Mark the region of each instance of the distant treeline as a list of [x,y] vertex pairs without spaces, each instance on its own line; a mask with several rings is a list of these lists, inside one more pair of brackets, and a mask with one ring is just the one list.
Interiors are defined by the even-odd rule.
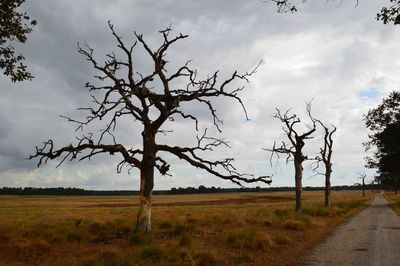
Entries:
[[[77,188],[66,188],[62,187],[50,188],[44,188],[28,187],[20,188],[4,187],[0,189],[0,195],[65,195],[88,196],[117,196],[138,195],[140,191],[128,190],[88,190]],[[193,187],[180,188],[173,188],[170,190],[158,190],[152,191],[154,195],[186,194],[211,193],[247,192],[259,192],[294,191],[295,187],[273,187],[263,188],[259,187],[249,188],[244,187],[238,188],[234,188],[206,187],[202,185],[197,188]],[[357,190],[362,188],[356,185],[350,186],[336,186],[332,187],[332,190]],[[323,190],[325,187],[304,187],[303,191],[312,191]],[[377,184],[372,187],[372,185],[367,185],[365,189],[387,189],[381,185]]]

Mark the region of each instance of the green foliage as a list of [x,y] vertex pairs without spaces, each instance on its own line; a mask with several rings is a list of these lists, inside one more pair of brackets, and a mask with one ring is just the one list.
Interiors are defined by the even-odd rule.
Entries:
[[377,177],[377,181],[383,184],[388,184],[393,185],[396,189],[400,184],[400,164],[398,163],[400,159],[400,92],[393,91],[387,98],[383,99],[382,103],[375,108],[368,111],[367,115],[364,116],[366,127],[373,132],[369,136],[370,140],[364,144],[367,150],[374,146],[376,147],[373,157],[367,157],[367,165],[372,168],[377,168],[380,175]]
[[13,82],[26,80],[30,80],[34,77],[27,71],[26,66],[22,63],[25,59],[22,54],[15,54],[14,48],[12,44],[15,40],[21,43],[25,43],[27,38],[26,35],[32,31],[32,27],[36,25],[36,20],[30,20],[30,17],[25,13],[18,12],[17,9],[26,0],[9,0],[5,1],[0,1],[0,15],[1,19],[0,28],[0,68],[4,70],[4,74],[10,77]]
[[378,13],[376,18],[378,21],[382,21],[385,24],[392,23],[396,25],[400,24],[400,1],[398,0],[390,0],[390,5],[388,6],[382,7],[381,11]]

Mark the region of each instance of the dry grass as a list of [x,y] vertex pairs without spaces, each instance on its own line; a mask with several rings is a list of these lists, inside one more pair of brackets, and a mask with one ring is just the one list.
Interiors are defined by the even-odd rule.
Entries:
[[384,196],[388,201],[390,205],[397,214],[398,215],[400,216],[400,194],[396,194],[392,191],[386,191],[384,194]]
[[373,196],[370,192],[365,199],[360,191],[346,192],[338,192],[334,191],[332,195],[333,206],[329,208],[322,207],[323,192],[304,192],[304,212],[299,215],[294,213],[294,193],[237,193],[167,196],[154,196],[152,235],[146,236],[132,233],[137,207],[137,197],[100,197],[4,196],[0,197],[0,265],[230,265],[234,264],[279,265],[292,265],[351,215],[366,206]]

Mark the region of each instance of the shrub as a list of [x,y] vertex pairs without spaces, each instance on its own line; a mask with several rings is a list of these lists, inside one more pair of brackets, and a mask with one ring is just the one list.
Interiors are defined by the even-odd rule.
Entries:
[[164,221],[160,223],[159,228],[160,229],[167,229],[172,228],[172,223],[171,223],[168,221]]
[[80,219],[76,219],[75,222],[75,227],[79,227],[79,226],[81,223],[83,219],[81,217]]
[[186,226],[179,224],[178,223],[175,227],[174,232],[175,234],[180,235],[178,234],[182,234],[187,230]]
[[305,227],[304,223],[300,222],[301,221],[292,220],[288,220],[283,223],[283,227],[286,229],[293,230],[304,230],[305,228]]
[[196,265],[201,266],[216,266],[220,265],[219,261],[217,259],[212,253],[204,252],[202,253],[200,253],[196,254],[196,261],[197,261]]
[[274,213],[276,217],[281,218],[288,218],[289,216],[289,211],[287,210],[281,210],[277,209],[279,210],[275,210]]
[[126,265],[126,264],[122,258],[114,251],[103,251],[94,262],[94,265],[100,265],[115,266]]
[[311,207],[307,207],[303,208],[302,213],[308,215],[312,216],[313,217],[325,217],[330,216],[329,208],[322,206],[313,206]]
[[135,232],[136,233],[132,233],[129,239],[129,243],[135,245],[137,245],[143,243],[143,239],[141,235]]
[[227,240],[230,245],[235,248],[251,248],[255,246],[254,242],[255,236],[255,232],[251,230],[249,230],[245,228],[241,228],[233,231],[229,234]]
[[246,251],[242,250],[242,251],[234,256],[234,260],[235,264],[242,264],[247,263],[251,261],[252,254],[248,251]]
[[177,235],[182,235],[180,234],[188,233],[196,231],[196,226],[193,224],[187,225],[177,224],[174,229],[174,233]]
[[273,223],[271,219],[267,219],[263,221],[263,225],[267,227],[269,227],[273,226]]
[[118,231],[116,227],[111,223],[105,223],[93,222],[89,227],[89,232],[94,235],[98,238],[107,238],[114,235]]
[[68,232],[67,235],[67,241],[70,242],[80,242],[82,240],[82,236],[79,232],[71,231],[73,232]]
[[143,260],[147,260],[156,261],[161,259],[164,255],[164,253],[160,246],[153,243],[150,244],[142,249],[140,253],[140,258]]
[[190,237],[189,237],[186,235],[182,235],[180,239],[179,240],[179,245],[182,246],[189,246],[191,245],[191,241]]
[[191,265],[195,265],[195,263],[193,261],[192,257],[188,251],[178,246],[173,246],[172,248],[168,249],[165,255],[167,260],[168,260],[176,264],[180,261],[182,262],[182,265],[190,264]]
[[254,244],[256,249],[261,250],[265,250],[268,248],[273,246],[274,244],[270,236],[265,233],[257,233],[254,240]]
[[280,235],[275,235],[273,238],[273,242],[277,244],[278,245],[284,245],[288,244],[293,241],[286,235],[284,234],[278,234]]
[[187,218],[185,222],[188,224],[192,224],[196,223],[196,219],[192,218]]

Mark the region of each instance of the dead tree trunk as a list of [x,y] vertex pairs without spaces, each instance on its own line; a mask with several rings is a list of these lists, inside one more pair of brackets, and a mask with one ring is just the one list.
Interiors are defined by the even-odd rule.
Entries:
[[362,183],[363,197],[365,197],[365,183],[363,178]]
[[326,165],[325,174],[325,196],[324,205],[327,207],[331,206],[330,205],[331,188],[331,184],[330,179],[331,181],[331,175],[332,171],[331,168],[331,164],[327,164],[329,165]]
[[150,173],[145,170],[141,172],[140,188],[139,199],[139,209],[137,215],[137,221],[135,229],[136,232],[144,232],[146,233],[151,231],[151,205],[153,184],[153,178]]
[[143,134],[143,157],[140,168],[140,183],[139,204],[139,208],[137,216],[137,221],[135,231],[142,232],[146,233],[151,231],[151,206],[152,192],[154,185],[154,171],[156,160],[155,161],[156,153],[155,132],[151,132],[145,131]]
[[307,112],[310,119],[312,121],[312,125],[309,130],[304,133],[299,135],[295,128],[294,128],[296,124],[301,122],[299,118],[295,114],[288,116],[289,109],[285,114],[282,115],[279,109],[275,109],[278,111],[274,117],[279,119],[284,125],[283,129],[285,132],[286,136],[289,140],[289,142],[282,141],[281,147],[277,147],[275,142],[272,149],[264,149],[271,152],[270,161],[272,165],[272,158],[275,153],[279,160],[279,154],[286,154],[287,156],[286,163],[292,156],[294,161],[295,175],[295,195],[296,203],[295,212],[301,212],[302,208],[302,182],[303,168],[302,163],[309,158],[303,154],[303,148],[305,144],[305,140],[312,138],[312,134],[316,131],[316,120],[312,117],[311,112],[311,104],[307,102]]
[[302,180],[303,170],[302,163],[303,161],[301,157],[299,158],[295,157],[294,159],[295,175],[295,198],[296,202],[295,209],[296,212],[301,212],[302,208]]
[[333,151],[333,135],[337,129],[333,124],[332,127],[333,129],[330,131],[328,127],[323,124],[319,119],[315,121],[322,126],[324,130],[324,143],[323,148],[320,148],[319,156],[316,157],[317,165],[314,169],[314,171],[317,171],[320,162],[322,161],[325,167],[325,171],[324,173],[325,179],[324,200],[324,204],[326,207],[330,206],[331,183],[332,164],[331,160]]
[[364,197],[366,196],[365,191],[365,184],[366,174],[364,173],[359,172],[358,175],[359,173],[359,179],[361,179],[361,184],[358,184],[362,186],[363,196]]

